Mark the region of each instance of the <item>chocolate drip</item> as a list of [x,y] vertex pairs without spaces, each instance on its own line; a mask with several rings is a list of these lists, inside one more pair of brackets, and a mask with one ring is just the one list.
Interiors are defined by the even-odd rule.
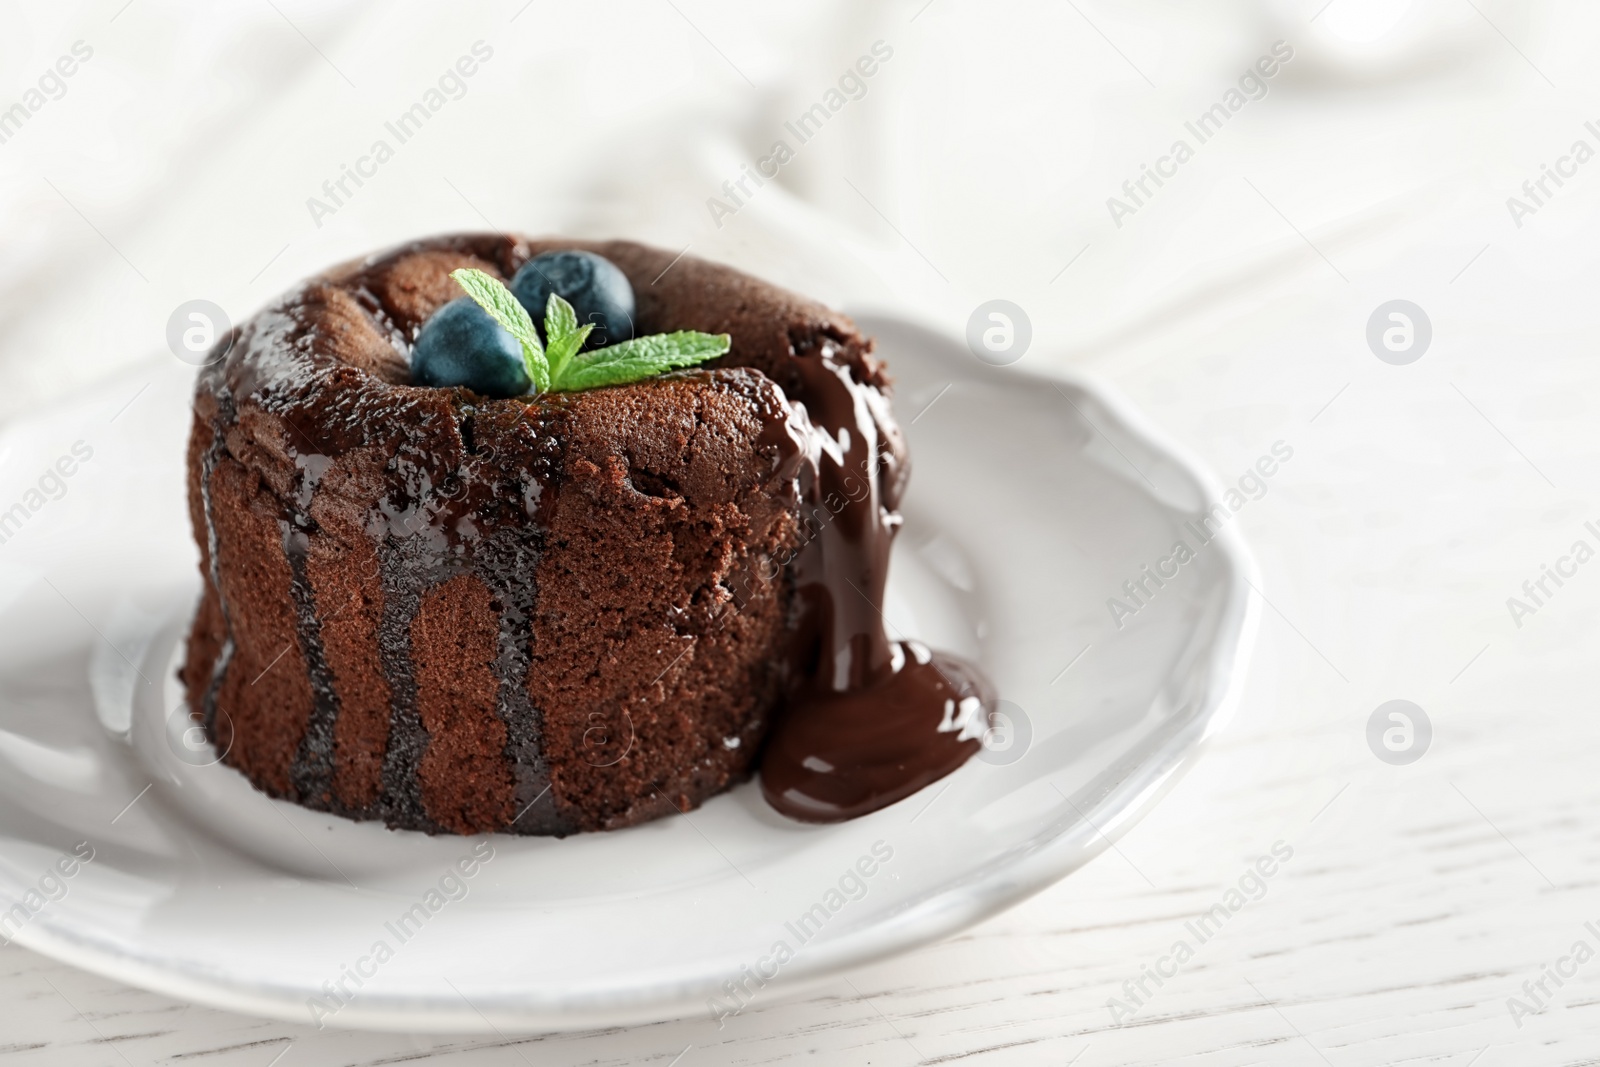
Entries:
[[896,509],[906,473],[903,450],[884,411],[874,410],[873,401],[882,395],[855,382],[837,344],[825,337],[817,347],[795,353],[802,385],[795,398],[806,410],[814,428],[809,442],[814,464],[802,477],[800,493],[811,509],[806,522],[811,535],[795,562],[795,583],[811,606],[820,632],[820,655],[813,684],[819,691],[844,693],[869,686],[894,670],[891,644],[883,629],[882,606],[892,540],[902,521]]
[[941,653],[931,653],[915,641],[891,645],[892,672],[858,688],[802,698],[770,741],[762,767],[762,791],[770,804],[794,818],[814,822],[832,822],[858,817],[902,799],[956,769],[978,751],[994,696],[987,682],[971,664]]
[[533,834],[558,834],[572,831],[570,823],[559,814],[550,795],[550,776],[542,745],[543,716],[529,698],[528,683],[537,587],[533,577],[540,555],[512,530],[485,539],[478,549],[475,572],[493,592],[499,605],[498,653],[495,666],[498,683],[497,712],[507,728],[506,757],[513,770],[515,815],[511,827],[515,832]]
[[391,718],[382,770],[383,798],[380,804],[384,818],[392,825],[398,823],[439,833],[440,829],[426,814],[417,773],[430,739],[422,724],[417,701],[417,686],[412,667],[411,632],[425,590],[433,584],[439,561],[429,558],[425,569],[417,538],[380,538],[379,543],[380,576],[385,596],[378,636],[380,662],[391,691]]
[[321,622],[307,568],[310,533],[315,527],[308,511],[317,483],[330,461],[322,455],[296,456],[300,484],[280,524],[283,548],[291,570],[290,592],[295,606],[296,637],[306,665],[312,693],[312,705],[306,727],[290,769],[290,780],[301,803],[322,810],[342,810],[331,791],[334,768],[334,733],[340,705],[321,639]]
[[800,480],[807,540],[794,564],[793,575],[809,616],[800,640],[815,642],[816,664],[791,696],[789,709],[775,729],[762,758],[762,792],[773,808],[801,821],[830,822],[853,818],[892,804],[956,769],[977,751],[994,699],[991,688],[972,665],[912,643],[890,642],[882,610],[892,543],[902,521],[897,509],[909,474],[905,448],[883,392],[857,380],[841,346],[826,335],[812,345],[796,344],[797,385],[789,394],[810,416],[813,466]]
[[[505,756],[512,773],[514,832],[560,834],[572,829],[549,796],[549,768],[541,750],[542,716],[527,695],[533,613],[538,591],[535,576],[544,531],[537,517],[552,499],[550,450],[535,442],[531,452],[502,469],[492,447],[478,448],[476,436],[495,432],[495,424],[478,425],[475,411],[465,408],[457,425],[466,450],[455,468],[440,474],[435,457],[401,452],[389,465],[395,488],[369,517],[367,532],[377,546],[386,601],[379,634],[381,662],[392,693],[392,719],[383,769],[386,817],[390,823],[439,829],[427,815],[418,773],[431,742],[418,703],[411,634],[424,595],[460,574],[470,574],[489,588],[500,618],[493,666],[497,687],[495,713],[507,728]],[[523,415],[508,430],[549,439]]]
[[431,739],[422,721],[412,651],[412,631],[425,593],[469,569],[440,514],[451,505],[451,494],[459,495],[460,483],[444,479],[435,487],[430,456],[419,456],[404,448],[388,464],[394,488],[368,517],[367,531],[377,548],[385,600],[378,634],[381,665],[392,694],[391,720],[382,773],[384,818],[391,823],[423,827],[434,833],[443,830],[427,814],[418,773]]
[[[544,416],[538,408],[502,405],[482,416],[468,394],[400,390],[391,401],[382,382],[402,382],[409,343],[434,298],[410,307],[408,291],[391,286],[381,298],[370,284],[387,266],[346,268],[344,285],[314,280],[296,298],[261,313],[228,342],[234,356],[202,370],[197,392],[217,399],[211,446],[203,453],[201,489],[211,555],[209,579],[220,601],[221,585],[209,492],[212,470],[230,453],[225,434],[235,432],[254,466],[266,457],[293,463],[291,486],[266,479],[282,502],[282,546],[290,569],[295,631],[309,676],[313,704],[288,772],[297,800],[311,806],[438,833],[419,775],[432,744],[420,704],[412,635],[425,599],[449,580],[468,573],[488,588],[499,616],[492,668],[497,690],[493,712],[504,725],[514,827],[484,826],[533,833],[564,833],[572,829],[549,795],[549,768],[541,750],[542,714],[529,697],[528,682],[542,525],[537,510],[552,497],[553,437],[533,429]],[[309,575],[310,537],[328,537],[310,516],[320,480],[336,462],[372,450],[389,454],[381,472],[383,491],[365,524],[375,549],[383,601],[376,628],[376,666],[389,690],[389,724],[378,771],[379,797],[364,811],[347,811],[332,789],[341,762],[336,739],[341,702],[322,642],[322,625]],[[223,649],[215,659],[203,706],[209,728],[234,644],[224,603]],[[231,396],[247,396],[252,414],[270,416],[266,437],[258,420],[242,433]],[[357,474],[341,466],[341,485]]]
[[222,589],[219,559],[219,538],[215,516],[211,484],[212,476],[222,456],[226,454],[224,427],[233,417],[232,396],[224,389],[218,389],[215,394],[217,413],[210,425],[212,436],[209,446],[204,453],[199,484],[206,530],[209,579],[216,596],[223,627],[222,642],[213,664],[200,711],[203,728],[214,745],[218,740],[215,728],[218,695],[235,650],[230,613]]

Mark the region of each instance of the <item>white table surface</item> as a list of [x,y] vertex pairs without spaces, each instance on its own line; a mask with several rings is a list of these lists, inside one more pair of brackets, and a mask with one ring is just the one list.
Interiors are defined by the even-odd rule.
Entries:
[[[0,1060],[8,1064],[518,1064],[999,1063],[1076,1065],[1387,1064],[1524,1065],[1600,1063],[1600,960],[1588,962],[1520,1026],[1507,1003],[1581,939],[1600,949],[1585,922],[1600,924],[1600,727],[1595,723],[1600,562],[1584,566],[1519,626],[1505,602],[1562,555],[1600,515],[1600,366],[1593,358],[1599,164],[1518,229],[1504,200],[1584,131],[1588,46],[1560,35],[1539,52],[1536,78],[1509,40],[1471,23],[1519,87],[1405,130],[1324,116],[1315,137],[1287,106],[1197,164],[1191,184],[1117,232],[1101,216],[1099,178],[1073,192],[1088,236],[1052,225],[1041,244],[999,227],[1016,256],[1004,287],[961,260],[981,239],[937,234],[938,198],[914,192],[882,202],[908,232],[881,230],[883,256],[940,265],[953,329],[980,299],[1003,293],[1034,309],[1040,335],[1031,365],[1071,364],[1109,380],[1231,482],[1281,439],[1295,455],[1235,520],[1258,556],[1267,600],[1250,678],[1236,720],[1162,804],[1085,870],[965,934],[788,1000],[771,995],[719,1030],[704,1017],[623,1030],[500,1040],[325,1032],[194,1007],[77,971],[14,946],[0,949]],[[408,188],[399,178],[360,209],[380,218],[333,237],[292,231],[281,263],[243,283],[283,240],[260,235],[250,267],[231,270],[230,302],[254,304],[359,238],[479,223],[480,212],[448,196],[401,219],[384,199]],[[1114,1020],[1107,1005],[1280,840],[1293,859],[1129,1019]],[[84,205],[160,286],[145,330],[198,286],[170,265],[187,253],[96,201]],[[1408,367],[1379,362],[1363,339],[1369,313],[1396,296],[1420,303],[1434,324],[1432,348]],[[1432,746],[1415,764],[1391,767],[1367,748],[1366,721],[1381,702],[1414,700],[1433,722]],[[90,284],[121,293],[125,266],[40,186],[54,221],[99,256]],[[107,69],[141,11],[92,10]],[[63,162],[24,147],[0,159],[7,190]],[[1246,233],[1224,264],[1159,254],[1166,236],[1190,249]],[[30,382],[18,338],[46,337],[36,324],[0,344],[0,362],[13,389]],[[1158,129],[1213,92],[1202,75],[1183,106],[1152,107]],[[85,185],[116,156],[89,152],[66,171]],[[1004,195],[1058,196],[1056,181],[995,188],[996,212]],[[1156,49],[1126,22],[1109,28],[1141,60]],[[311,28],[365,84],[371,64]],[[310,161],[295,189],[314,189],[327,155]],[[1062,280],[1045,282],[1087,240],[1088,254]],[[87,82],[67,99],[88,114],[98,105]],[[1347,167],[1326,189],[1304,169]],[[940,4],[915,31],[960,17]],[[271,44],[286,55],[305,43],[283,34]],[[1107,303],[1105,292],[1139,292],[1139,302]],[[1392,180],[1349,191],[1388,165]],[[54,35],[35,49],[46,61],[59,49]]]

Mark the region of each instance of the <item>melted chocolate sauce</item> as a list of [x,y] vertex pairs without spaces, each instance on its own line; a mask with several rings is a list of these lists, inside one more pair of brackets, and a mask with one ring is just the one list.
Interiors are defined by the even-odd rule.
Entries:
[[832,822],[855,818],[901,800],[956,769],[978,751],[994,697],[986,681],[971,664],[910,642],[893,644],[891,670],[864,686],[841,691],[812,692],[797,698],[769,741],[762,762],[762,790],[769,804],[792,818],[812,822]]
[[989,685],[972,665],[908,642],[890,642],[882,610],[892,541],[902,522],[897,509],[909,474],[905,447],[882,391],[857,382],[837,343],[824,337],[817,346],[795,352],[799,383],[790,396],[810,416],[810,463],[801,476],[803,546],[793,564],[797,589],[807,611],[798,646],[816,648],[816,660],[790,698],[790,707],[774,728],[760,762],[763,793],[770,805],[789,817],[808,822],[838,822],[889,806],[954,770],[977,752],[995,698]]

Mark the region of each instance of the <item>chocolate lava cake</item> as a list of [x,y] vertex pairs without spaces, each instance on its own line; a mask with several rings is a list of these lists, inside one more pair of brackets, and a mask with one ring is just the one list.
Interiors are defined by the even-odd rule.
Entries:
[[[883,638],[879,606],[907,466],[882,367],[848,318],[730,268],[626,242],[588,243],[470,234],[426,240],[332,270],[289,293],[224,339],[198,379],[188,459],[188,500],[205,584],[180,674],[194,713],[225,760],[267,794],[321,810],[429,832],[554,834],[618,828],[695,806],[750,775],[773,721],[814,693],[858,692],[928,656]],[[572,249],[596,253],[618,266],[637,294],[636,332],[691,330],[730,335],[731,350],[706,366],[605,388],[494,399],[466,388],[413,385],[411,348],[428,317],[463,294],[450,272],[467,267],[507,280],[534,255]],[[950,771],[978,748],[972,730],[952,731],[952,708],[969,728],[981,685],[948,666],[932,684],[944,717],[928,759],[895,733],[891,789],[850,783],[789,813],[824,820],[881,806]],[[835,769],[790,746],[789,783]],[[817,717],[801,747],[852,736]],[[925,711],[916,729],[932,737],[941,713]]]

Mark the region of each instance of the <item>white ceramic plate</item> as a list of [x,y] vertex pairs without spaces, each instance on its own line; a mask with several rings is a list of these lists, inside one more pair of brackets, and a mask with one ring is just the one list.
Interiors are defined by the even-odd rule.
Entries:
[[[548,839],[444,839],[345,821],[265,799],[236,773],[186,745],[174,671],[199,585],[182,484],[192,370],[169,359],[0,433],[0,774],[0,934],[52,957],[190,1001],[324,1025],[461,1032],[566,1029],[652,1020],[732,1007],[730,979],[764,997],[951,934],[1054,882],[1095,855],[1153,804],[1226,718],[1239,688],[1255,614],[1250,560],[1229,528],[1203,548],[1185,524],[1216,500],[1204,474],[1098,386],[982,365],[961,344],[891,317],[859,315],[898,377],[897,411],[909,437],[915,469],[889,588],[892,627],[983,663],[996,683],[1014,728],[995,750],[907,801],[851,823],[816,828],[777,817],[749,783],[689,814],[610,834]],[[1199,551],[1118,629],[1106,603],[1182,539]]]

